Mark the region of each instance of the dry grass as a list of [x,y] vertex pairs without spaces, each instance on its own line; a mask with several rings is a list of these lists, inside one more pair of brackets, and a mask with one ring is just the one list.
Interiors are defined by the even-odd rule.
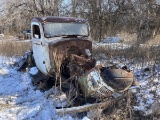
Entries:
[[147,45],[144,45],[139,47],[131,46],[130,48],[122,49],[113,49],[115,50],[106,47],[107,48],[103,47],[98,47],[93,49],[93,54],[95,58],[99,60],[104,59],[108,60],[109,59],[113,59],[111,58],[117,59],[124,62],[125,65],[125,62],[129,60],[131,62],[138,61],[143,63],[144,62],[155,61],[155,63],[159,63],[160,59],[160,46],[150,45],[151,46]]
[[125,32],[121,32],[123,33],[117,34],[117,37],[120,37],[123,41],[125,43],[135,43],[137,38],[137,34],[135,33],[130,34]]
[[146,44],[153,45],[160,45],[160,35],[158,35],[154,38],[153,38],[146,42]]
[[[98,47],[95,49],[93,49],[93,56],[97,59],[111,59],[113,58],[118,59],[124,63],[127,61],[133,62],[134,65],[135,61],[135,60],[145,64],[146,61],[153,61],[156,63],[154,64],[159,64],[160,58],[160,46],[156,46],[153,44],[150,46],[147,44],[143,46],[141,46],[138,48],[133,46],[129,48],[125,49],[118,49],[114,50],[110,49],[111,47],[106,48],[102,47]],[[120,101],[115,107],[112,111],[113,112],[108,112],[108,113],[102,116],[100,111],[99,115],[97,115],[99,119],[103,120],[125,120],[140,119],[133,112],[131,107],[134,100],[133,98],[132,100],[132,96],[128,95],[126,101]],[[14,56],[21,56],[27,51],[31,49],[31,43],[26,42],[8,41],[0,41],[0,55],[5,56],[11,57]],[[103,55],[101,54],[105,54],[107,57],[108,58],[103,58]],[[59,62],[55,63],[59,66],[60,65],[60,61],[56,60]],[[56,58],[57,57],[55,53],[55,58],[55,59],[59,59],[60,58]],[[134,40],[134,37],[133,38]],[[157,39],[158,41],[158,38]]]
[[2,41],[1,39],[0,44],[0,55],[3,56],[13,57],[14,56],[20,56],[24,55],[25,52],[31,50],[31,43],[30,42],[16,41],[8,41],[10,40],[6,41],[4,40]]
[[[141,66],[142,69],[145,69],[147,65],[152,64],[153,66],[157,65],[160,66],[160,46],[158,43],[158,38],[155,39],[157,39],[157,43],[154,41],[150,41],[150,43],[145,44],[138,47],[134,46],[134,45],[128,48],[124,49],[118,49],[118,48],[114,50],[106,47],[97,47],[93,49],[93,53],[94,57],[98,60],[105,60],[107,61],[112,60],[117,60],[119,64],[122,63],[125,65],[129,65],[128,67],[133,64],[137,64]],[[109,113],[109,112],[105,114],[102,118],[102,120],[134,120],[143,119],[141,120],[156,118],[160,118],[160,117],[156,115],[144,116],[143,117],[142,113],[135,113],[137,112],[133,111],[132,106],[136,105],[137,104],[135,98],[137,97],[133,97],[129,95],[126,101],[121,102],[122,104],[118,106],[117,104],[114,109]],[[155,73],[155,69],[150,69],[152,74],[149,77],[153,78],[153,73]],[[109,65],[109,62],[106,62],[106,67],[108,63]],[[143,77],[142,75],[141,77]],[[154,44],[155,43],[157,44]],[[158,91],[158,88],[157,89]]]
[[1,104],[0,102],[0,107],[1,105],[0,110],[1,111],[6,109],[10,109],[16,107],[13,105],[5,104]]

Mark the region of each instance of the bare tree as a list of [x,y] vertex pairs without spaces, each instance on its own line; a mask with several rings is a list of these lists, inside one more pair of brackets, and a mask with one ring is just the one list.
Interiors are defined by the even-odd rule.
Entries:
[[143,43],[147,41],[151,38],[157,36],[155,35],[159,33],[160,23],[160,15],[158,11],[160,7],[157,3],[156,0],[140,0],[137,2],[139,5],[139,11],[137,13],[137,21],[138,19],[137,26],[137,45],[140,45],[138,44]]
[[22,29],[29,29],[30,27],[30,22],[33,17],[40,16],[47,16],[51,15],[58,16],[59,14],[59,5],[61,4],[62,0],[27,0],[23,1],[19,0],[14,0],[16,1],[8,1],[5,8],[7,8],[3,11],[5,11],[5,15],[3,19],[5,26],[6,29],[8,29],[9,29],[10,33],[15,34],[16,34],[22,31]]
[[42,16],[62,16],[60,15],[66,16],[81,17],[87,19],[89,23],[91,28],[90,30],[92,39],[100,42],[104,37],[109,36],[115,35],[120,32],[137,33],[137,44],[144,42],[155,36],[159,34],[160,22],[160,6],[156,0],[86,0],[72,0],[68,3],[64,0],[24,0],[26,1],[16,0],[12,1],[6,0],[7,3],[4,8],[0,10],[4,12],[1,18],[3,26],[5,30],[11,33],[17,33],[22,31],[22,29],[30,28],[30,22],[33,17]]

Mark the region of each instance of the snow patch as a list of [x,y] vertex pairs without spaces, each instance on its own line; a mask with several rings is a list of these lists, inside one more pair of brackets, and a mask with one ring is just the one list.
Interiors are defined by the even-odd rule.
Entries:
[[37,67],[32,67],[29,72],[30,74],[35,75],[39,72],[38,71]]
[[116,37],[112,36],[113,37],[107,37],[100,43],[117,43],[121,42],[122,39],[120,37]]
[[7,75],[9,72],[10,71],[4,68],[0,68],[0,74],[3,75]]

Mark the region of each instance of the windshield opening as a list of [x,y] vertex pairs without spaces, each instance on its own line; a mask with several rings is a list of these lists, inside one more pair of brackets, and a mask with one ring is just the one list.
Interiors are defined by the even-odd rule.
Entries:
[[49,38],[50,37],[59,36],[63,36],[67,35],[66,36],[70,35],[83,36],[87,36],[89,35],[88,30],[88,24],[86,23],[48,23],[50,22],[44,24],[44,29],[45,37]]

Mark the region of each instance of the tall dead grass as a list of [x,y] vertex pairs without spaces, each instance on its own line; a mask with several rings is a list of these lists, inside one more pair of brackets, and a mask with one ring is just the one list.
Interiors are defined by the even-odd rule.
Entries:
[[131,47],[120,49],[118,48],[119,46],[118,47],[117,45],[117,49],[112,49],[112,46],[108,47],[101,47],[103,46],[95,47],[93,50],[93,56],[97,59],[99,60],[104,59],[108,60],[113,58],[118,60],[125,65],[126,65],[126,62],[130,61],[130,63],[134,63],[134,61],[139,61],[137,62],[145,63],[150,61],[154,61],[154,62],[159,64],[160,62],[160,45],[142,45],[138,47],[137,47],[133,45]]
[[[116,63],[126,65],[130,68],[130,66],[135,66],[134,71],[141,69],[141,74],[137,76],[135,76],[136,79],[146,81],[149,79],[151,82],[150,86],[146,86],[145,88],[140,88],[143,89],[147,89],[147,87],[151,87],[155,86],[155,83],[153,81],[155,78],[156,80],[158,75],[159,76],[159,72],[160,60],[160,46],[158,43],[157,45],[153,44],[144,44],[137,47],[133,45],[131,47],[120,49],[119,50],[117,45],[117,49],[112,49],[112,46],[108,47],[98,46],[100,47],[95,47],[93,50],[93,55],[97,60],[101,60],[108,61],[108,62],[105,62],[105,66],[107,66],[110,64],[110,60],[111,61],[117,60],[118,62]],[[109,119],[120,120],[125,120],[146,119],[153,118],[155,117],[156,119],[160,118],[160,116],[151,114],[152,115],[146,116],[144,116],[141,112],[137,112],[133,110],[133,106],[140,104],[136,101],[136,97],[134,95],[133,97],[129,95],[128,97],[127,95],[127,100],[122,102],[123,104],[120,105],[120,107],[117,107],[117,106],[113,109],[111,113],[107,114],[105,114],[104,119],[109,120]],[[159,88],[157,87],[155,91],[153,92],[159,91]],[[145,70],[148,70],[149,74],[145,73]],[[154,95],[155,99],[156,99],[157,94]],[[158,76],[158,81],[159,79],[159,78]]]
[[[112,46],[104,47],[99,46],[94,48],[93,51],[93,56],[97,59],[102,60],[100,59],[108,60],[113,58],[118,60],[122,63],[125,64],[135,64],[136,60],[137,61],[140,63],[144,64],[144,68],[146,63],[146,62],[153,61],[154,61],[154,64],[158,64],[160,67],[159,62],[160,64],[160,46],[158,45],[141,45],[140,47],[130,46],[132,47],[121,49],[112,49],[111,50]],[[18,56],[22,56],[26,51],[31,50],[31,44],[30,42],[26,42],[20,41],[22,42],[16,41],[0,41],[0,55],[3,56],[13,57]],[[140,118],[135,115],[132,110],[132,102],[133,104],[132,96],[128,96],[126,102],[123,101],[118,104],[120,104],[118,109],[116,105],[115,108],[111,113],[104,116],[103,118],[106,119],[111,119],[120,120],[124,119],[125,120],[130,119],[134,119],[137,117],[138,120]],[[118,45],[117,47],[119,47]],[[129,63],[128,62],[129,60]],[[143,68],[143,65],[142,66]]]
[[0,43],[0,55],[3,56],[12,57],[16,56],[20,56],[24,55],[25,52],[31,50],[31,42],[17,41],[8,41],[10,40],[6,41],[8,40],[4,41],[6,40],[1,40]]

